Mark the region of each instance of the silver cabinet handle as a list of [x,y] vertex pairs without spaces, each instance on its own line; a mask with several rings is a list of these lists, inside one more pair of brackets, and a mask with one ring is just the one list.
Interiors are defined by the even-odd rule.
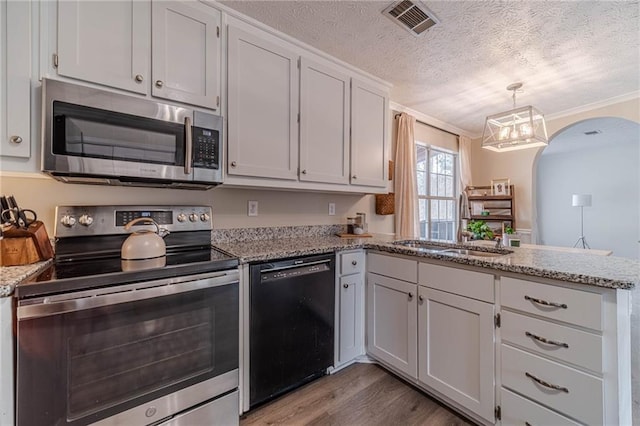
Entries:
[[343,284],[343,286],[346,290],[349,286],[349,284]]
[[143,76],[141,74],[137,74],[135,77],[135,81],[138,83],[144,82],[143,81]]
[[236,161],[233,161],[230,163],[231,167],[235,168],[237,165]]
[[23,142],[23,141],[22,137],[15,135],[14,135],[10,137],[10,142],[17,144],[19,144]]
[[409,300],[412,300],[413,298],[413,293],[411,292],[409,292],[408,295]]
[[156,87],[158,88],[162,88],[164,84],[162,80],[157,80],[155,83]]
[[306,168],[304,171],[303,169],[301,173],[306,175],[307,173]]
[[191,117],[186,116],[185,119],[185,159],[184,174],[191,174],[192,162],[192,151],[193,143],[192,136]]
[[558,346],[560,347],[569,348],[568,344],[563,342],[559,342],[547,339],[536,335],[527,331],[525,333],[526,336],[534,339],[546,344]]
[[569,393],[569,389],[568,388],[557,385],[551,384],[538,378],[531,374],[527,372],[525,372],[526,377],[530,378],[531,379],[542,386],[555,390],[567,393]]
[[356,180],[354,179],[357,179],[357,177],[358,176],[354,175],[353,174],[352,179]]
[[525,294],[524,298],[525,300],[530,301],[537,304],[551,307],[555,307],[565,309],[569,307],[565,304],[564,304],[553,302],[549,302],[541,299],[533,298]]
[[422,302],[424,301],[424,298],[421,294],[418,298],[419,301]]
[[354,260],[351,262],[353,266],[356,266],[358,262],[355,260]]

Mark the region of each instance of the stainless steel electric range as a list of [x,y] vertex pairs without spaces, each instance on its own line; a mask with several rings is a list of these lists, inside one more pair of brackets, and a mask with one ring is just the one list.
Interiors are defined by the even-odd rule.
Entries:
[[[238,422],[238,341],[239,278],[237,258],[211,247],[211,207],[197,206],[63,206],[56,209],[56,256],[53,265],[27,282],[18,285],[15,290],[17,331],[16,420],[18,425],[55,425],[116,424],[139,425],[233,424]],[[167,256],[150,262],[141,261],[125,262],[120,259],[120,248],[127,235],[123,226],[139,217],[149,217],[171,233],[165,237]],[[140,223],[138,230],[150,226]]]

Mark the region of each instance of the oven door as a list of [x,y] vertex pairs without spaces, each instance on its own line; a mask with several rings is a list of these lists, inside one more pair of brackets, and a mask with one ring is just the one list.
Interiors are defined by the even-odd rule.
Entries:
[[17,425],[76,425],[116,419],[119,413],[127,415],[126,424],[147,424],[166,419],[237,387],[238,349],[238,271],[234,270],[144,283],[139,283],[37,299],[19,301],[17,311]]

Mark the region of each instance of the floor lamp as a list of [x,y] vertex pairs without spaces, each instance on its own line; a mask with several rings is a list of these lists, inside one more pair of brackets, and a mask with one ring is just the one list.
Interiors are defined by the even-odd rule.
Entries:
[[581,235],[573,246],[574,248],[581,244],[583,248],[590,249],[590,247],[587,243],[584,234],[584,220],[583,211],[584,207],[590,207],[592,204],[592,196],[589,194],[572,194],[572,207],[580,207],[581,215]]

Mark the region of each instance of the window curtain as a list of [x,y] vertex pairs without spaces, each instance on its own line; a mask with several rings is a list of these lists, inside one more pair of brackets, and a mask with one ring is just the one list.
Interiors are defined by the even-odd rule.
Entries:
[[397,235],[410,238],[415,238],[419,235],[418,216],[418,203],[416,169],[415,141],[414,137],[415,117],[402,112],[397,119],[397,133],[395,159],[395,172],[394,181],[395,203],[395,231]]
[[459,159],[460,181],[461,191],[460,189],[459,212],[459,219],[457,237],[458,235],[458,241],[462,241],[463,231],[465,231],[465,221],[470,219],[469,206],[469,202],[465,190],[467,187],[472,185],[471,162],[471,139],[465,136],[459,136]]

